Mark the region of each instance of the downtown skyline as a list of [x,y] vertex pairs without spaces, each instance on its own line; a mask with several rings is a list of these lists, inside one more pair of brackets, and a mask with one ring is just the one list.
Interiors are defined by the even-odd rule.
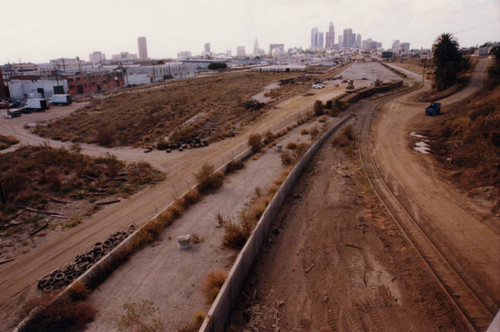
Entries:
[[430,48],[435,38],[444,31],[454,33],[462,48],[497,40],[500,27],[500,6],[497,1],[461,1],[444,0],[415,2],[390,0],[381,2],[363,1],[330,1],[316,0],[305,3],[297,0],[285,1],[215,0],[209,3],[200,0],[177,3],[167,3],[160,1],[150,1],[147,6],[137,6],[136,2],[111,0],[104,3],[90,0],[85,4],[71,4],[58,0],[42,2],[27,0],[4,0],[3,7],[9,15],[3,18],[5,28],[0,31],[0,42],[3,47],[0,53],[0,64],[10,62],[29,62],[40,63],[62,57],[87,59],[88,55],[96,50],[105,53],[107,57],[122,52],[138,53],[137,36],[147,37],[149,58],[176,58],[178,52],[191,51],[193,55],[202,53],[204,43],[210,43],[213,52],[223,53],[230,49],[234,54],[239,45],[251,51],[256,37],[264,50],[270,43],[285,43],[285,49],[295,47],[310,48],[310,29],[317,26],[321,32],[328,31],[329,23],[333,22],[337,36],[344,28],[351,28],[365,38],[370,38],[382,42],[384,48],[390,48],[394,39],[408,41],[413,49]]

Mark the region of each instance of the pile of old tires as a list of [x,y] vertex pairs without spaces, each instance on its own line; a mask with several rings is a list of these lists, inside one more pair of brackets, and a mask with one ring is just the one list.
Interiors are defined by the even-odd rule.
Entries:
[[38,288],[44,292],[48,293],[66,286],[76,279],[86,271],[126,238],[135,229],[132,226],[128,232],[117,232],[111,235],[102,242],[97,242],[91,249],[84,253],[76,256],[73,262],[58,268],[38,281]]

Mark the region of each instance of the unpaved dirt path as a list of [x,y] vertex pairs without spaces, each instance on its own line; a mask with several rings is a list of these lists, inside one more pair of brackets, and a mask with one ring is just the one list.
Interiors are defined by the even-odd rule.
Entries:
[[[407,209],[451,264],[490,310],[495,313],[499,309],[500,296],[500,218],[496,217],[487,209],[478,205],[463,192],[444,180],[444,174],[431,156],[422,154],[409,148],[410,140],[410,133],[429,126],[434,122],[435,118],[423,116],[427,104],[411,102],[415,94],[411,94],[388,103],[383,109],[374,127],[374,156],[386,181],[398,197],[404,202]],[[485,73],[486,62],[484,58],[478,64],[472,77],[470,86],[456,94],[440,101],[449,113],[453,111],[451,104],[469,97],[481,88]]]
[[[374,198],[357,164],[327,144],[319,152],[309,167],[310,171],[300,180],[294,191],[304,195],[300,200],[290,198],[277,220],[278,235],[271,235],[245,286],[236,311],[232,314],[231,325],[236,330],[353,331],[450,330],[462,331],[468,328],[455,315],[453,307],[415,251],[405,240],[394,221],[388,218],[378,200]],[[411,102],[417,92],[393,100],[381,111],[373,128],[373,144],[376,161],[393,191],[448,260],[494,314],[498,308],[500,289],[500,220],[485,209],[477,205],[451,184],[445,182],[432,158],[421,154],[409,148],[409,133],[430,124],[434,118],[423,117],[426,104]],[[469,86],[455,95],[441,101],[445,106],[468,97],[481,88],[486,64],[483,59],[477,66]]]
[[[316,99],[326,100],[344,92],[344,88],[331,85],[324,89],[311,91],[312,95],[306,96],[300,95],[289,98],[279,103],[260,119],[250,126],[245,128],[237,137],[225,140],[205,148],[188,150],[169,154],[159,151],[144,154],[143,149],[119,148],[107,149],[82,143],[83,153],[96,154],[111,152],[124,161],[135,161],[144,160],[161,170],[167,172],[167,179],[163,183],[146,189],[119,203],[108,206],[80,224],[63,232],[58,232],[48,236],[46,242],[18,257],[13,261],[0,266],[0,329],[6,328],[16,320],[17,310],[27,299],[37,295],[36,284],[37,280],[56,268],[72,260],[78,254],[86,250],[96,242],[119,230],[123,230],[132,224],[140,225],[168,206],[173,200],[194,185],[193,173],[197,171],[204,162],[208,162],[218,167],[247,148],[248,136],[256,131],[262,133],[268,129],[275,131],[297,120],[306,110],[310,110]],[[16,135],[22,144],[37,144],[48,141],[54,147],[60,146],[60,142],[41,139],[22,127],[26,123],[49,118],[72,110],[60,110],[55,108],[43,113],[35,113],[9,120],[0,118],[1,135]],[[337,75],[335,70],[331,76]]]

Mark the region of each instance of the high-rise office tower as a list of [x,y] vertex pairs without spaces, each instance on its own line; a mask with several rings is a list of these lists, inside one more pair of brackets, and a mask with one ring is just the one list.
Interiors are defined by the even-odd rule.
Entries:
[[325,48],[328,49],[333,49],[335,44],[335,35],[333,22],[330,22],[329,29],[326,33],[325,44]]
[[353,33],[351,28],[347,28],[349,29],[344,29],[343,38],[343,47],[352,47],[352,46],[355,42],[356,35],[354,34]]
[[362,40],[361,35],[362,34],[358,34],[356,35],[356,39],[355,44],[358,46],[356,47],[361,47]]
[[318,47],[316,48],[323,49],[324,47],[324,34],[323,32],[319,32],[318,37]]
[[211,52],[210,47],[210,43],[205,43],[204,46],[204,52],[209,53]]
[[314,27],[316,28],[312,28],[311,33],[311,49],[319,48],[318,47],[318,28]]
[[147,45],[146,38],[147,37],[138,37],[138,46],[139,58],[142,59],[148,59]]
[[339,35],[338,38],[338,43],[339,47],[343,47],[343,35]]

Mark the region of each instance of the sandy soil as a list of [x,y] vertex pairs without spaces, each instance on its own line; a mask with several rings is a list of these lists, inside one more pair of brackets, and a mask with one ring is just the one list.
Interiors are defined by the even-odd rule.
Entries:
[[[309,167],[309,172],[299,182],[294,191],[304,195],[298,200],[290,198],[276,222],[276,235],[271,235],[245,286],[236,311],[232,314],[230,330],[342,331],[465,330],[466,326],[456,317],[450,303],[412,247],[407,243],[394,222],[386,216],[378,201],[373,197],[356,162],[326,144],[319,152]],[[492,312],[497,313],[499,300],[500,250],[500,220],[451,184],[441,180],[440,171],[430,157],[409,148],[410,133],[434,120],[424,116],[425,104],[410,101],[418,92],[395,99],[380,112],[373,129],[375,158],[392,190],[421,225],[429,237]],[[480,89],[486,63],[480,61],[472,78],[470,86],[453,96],[441,101],[445,105],[467,98]]]
[[[342,93],[345,88],[331,86],[320,90],[311,90],[311,95],[306,96],[300,95],[289,98],[279,103],[260,119],[242,131],[238,137],[228,139],[201,149],[195,149],[167,154],[158,150],[145,154],[142,149],[122,148],[107,149],[94,145],[82,144],[83,152],[92,155],[99,155],[109,151],[123,161],[147,161],[155,167],[167,173],[167,179],[163,183],[144,190],[119,203],[108,206],[73,228],[47,237],[45,242],[18,257],[13,261],[0,266],[0,326],[7,328],[16,320],[18,309],[26,300],[38,294],[35,288],[36,281],[54,269],[72,260],[77,255],[114,232],[125,229],[132,224],[140,225],[168,206],[173,200],[194,184],[193,173],[197,171],[204,162],[208,162],[218,167],[247,148],[247,140],[249,135],[255,132],[276,131],[295,121],[306,111],[311,110],[315,99],[326,100]],[[15,136],[24,144],[38,144],[47,142],[56,147],[65,144],[57,141],[49,141],[32,134],[22,126],[26,123],[44,120],[70,113],[72,108],[55,108],[43,113],[34,113],[10,120],[0,118],[0,133]],[[339,72],[333,71],[332,76]]]
[[453,330],[453,323],[448,317],[452,310],[443,302],[444,297],[416,254],[404,240],[392,220],[387,217],[367,185],[363,173],[358,164],[340,150],[333,148],[330,141],[326,142],[292,192],[304,195],[299,199],[289,198],[276,221],[274,235],[270,236],[245,286],[239,303],[231,319],[230,331],[410,331]]

